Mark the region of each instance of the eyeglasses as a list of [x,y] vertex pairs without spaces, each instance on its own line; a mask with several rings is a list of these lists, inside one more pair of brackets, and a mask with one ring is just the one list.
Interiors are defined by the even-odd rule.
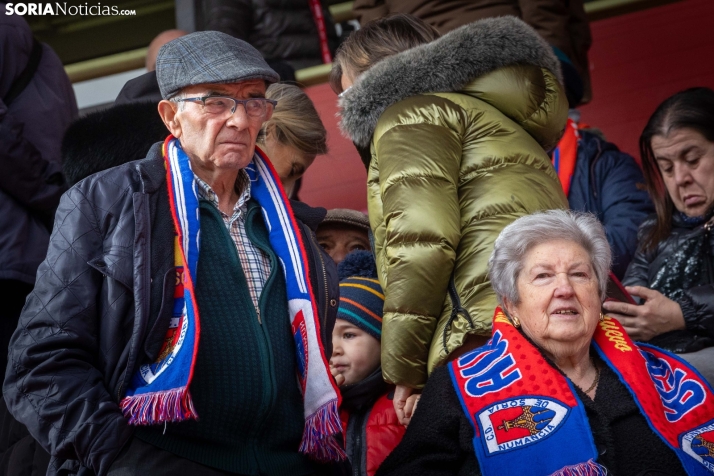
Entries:
[[235,111],[238,104],[242,104],[248,116],[256,118],[265,118],[271,116],[274,109],[277,104],[277,101],[265,98],[253,98],[243,100],[225,96],[204,96],[202,97],[195,97],[176,99],[175,102],[198,102],[202,104],[204,112],[214,115],[232,115]]
[[352,87],[353,86],[349,86],[340,93],[338,94],[338,98],[340,99],[344,97],[344,96]]

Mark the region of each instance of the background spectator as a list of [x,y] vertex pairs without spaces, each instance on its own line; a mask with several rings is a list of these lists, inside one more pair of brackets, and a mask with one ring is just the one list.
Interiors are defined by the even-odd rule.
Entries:
[[[51,48],[34,40],[30,28],[20,15],[6,15],[5,3],[0,3],[0,300],[0,371],[4,376],[7,365],[8,344],[17,324],[22,308],[35,280],[38,266],[46,254],[55,210],[66,187],[61,172],[60,147],[62,136],[70,123],[77,115],[76,101],[71,85],[60,60]],[[50,457],[28,433],[25,427],[16,421],[7,411],[4,400],[0,399],[0,474],[10,474],[14,476],[37,475],[45,472]]]
[[61,172],[60,148],[62,136],[70,123],[77,115],[77,107],[71,84],[59,59],[51,48],[34,40],[30,28],[20,15],[6,15],[4,4],[0,4],[0,287],[3,303],[0,313],[1,330],[0,367],[4,373],[7,361],[7,347],[10,337],[16,326],[21,309],[36,277],[36,270],[46,253],[55,210],[66,187]]
[[604,305],[611,315],[619,319],[634,339],[651,343],[680,354],[699,370],[710,382],[714,382],[714,278],[714,197],[714,91],[707,88],[694,88],[676,94],[663,102],[652,115],[640,138],[640,145],[648,191],[653,198],[657,214],[641,225],[639,248],[623,280],[629,293],[645,301],[641,306],[612,302]]
[[368,204],[378,271],[385,293],[382,364],[385,380],[397,385],[394,402],[401,419],[408,395],[425,384],[428,373],[465,349],[481,345],[489,333],[496,300],[487,278],[487,261],[494,240],[501,229],[518,217],[540,210],[567,207],[567,202],[545,150],[556,145],[567,118],[567,101],[559,80],[559,62],[548,45],[533,29],[514,17],[480,20],[433,40],[436,33],[427,25],[410,15],[396,15],[370,23],[350,36],[336,55],[342,74],[332,77],[332,86],[342,93],[342,128],[360,148],[371,146],[371,160],[368,164]]
[[651,201],[644,187],[644,179],[640,167],[630,155],[621,151],[613,144],[603,139],[598,133],[580,125],[577,121],[569,119],[563,137],[552,154],[553,164],[558,174],[572,210],[594,213],[604,226],[613,252],[612,272],[621,280],[637,249],[637,231],[639,226],[654,209]]
[[[616,145],[606,141],[600,131],[580,123],[580,112],[574,107],[581,102],[582,89],[579,94],[575,91],[581,83],[573,76],[564,75],[565,88],[571,110],[564,134],[550,155],[571,209],[595,214],[604,226],[613,254],[612,272],[621,280],[637,248],[637,229],[654,208],[645,188],[643,173],[633,157],[619,150]],[[561,58],[561,66],[565,66],[565,62]]]
[[588,102],[592,96],[587,52],[592,44],[589,23],[583,7],[583,0],[502,0],[495,2],[491,0],[355,0],[352,8],[363,26],[370,21],[394,13],[406,13],[416,16],[435,28],[442,34],[477,20],[507,15],[519,17],[535,29],[550,45],[555,47],[568,59],[571,66],[582,81],[580,88],[583,102]]
[[154,38],[149,45],[145,61],[145,66],[148,71],[155,71],[156,67],[156,58],[161,47],[165,44],[188,33],[178,29],[173,29],[171,30],[167,30],[161,33]]
[[167,138],[169,132],[158,113],[158,103],[161,99],[155,71],[151,71],[126,83],[117,97],[114,105],[108,108],[90,113],[73,122],[63,138],[62,145],[63,171],[68,182],[71,186],[92,174],[135,160],[143,159],[151,145]]
[[[200,29],[221,31],[248,42],[260,51],[271,67],[277,71],[283,81],[294,80],[294,71],[300,69],[328,62],[309,0],[285,0],[278,2],[267,0],[201,0],[199,9]],[[327,53],[332,54],[337,46],[337,35],[329,11],[323,1],[321,10],[325,28]]]
[[317,228],[316,236],[319,244],[337,264],[341,263],[349,253],[359,250],[371,250],[369,235],[369,220],[366,214],[354,210],[344,209],[333,209],[328,211],[324,219]]
[[398,444],[404,433],[404,428],[397,419],[392,403],[393,388],[384,382],[380,365],[380,347],[384,296],[378,280],[373,255],[368,251],[356,251],[349,254],[340,264],[338,271],[340,275],[340,302],[333,332],[333,353],[330,362],[331,371],[340,388],[342,397],[341,410],[346,451],[353,468],[353,475],[373,476],[383,461]]
[[278,174],[288,197],[297,199],[296,183],[302,176],[318,155],[323,155],[327,153],[327,135],[326,130],[310,98],[298,87],[294,85],[277,83],[270,86],[266,93],[266,98],[274,100],[278,102],[271,119],[265,122],[258,138],[259,145],[266,153]]

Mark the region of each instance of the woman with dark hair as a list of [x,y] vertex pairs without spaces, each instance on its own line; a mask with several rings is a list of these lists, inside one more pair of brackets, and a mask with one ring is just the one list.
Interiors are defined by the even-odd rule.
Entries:
[[361,149],[368,171],[368,207],[379,277],[385,294],[383,322],[382,365],[384,380],[395,385],[395,408],[403,423],[408,423],[418,392],[425,384],[428,374],[436,367],[485,342],[491,332],[491,320],[497,300],[487,276],[487,261],[498,233],[517,218],[541,210],[567,207],[566,198],[545,150],[552,148],[561,136],[567,117],[567,102],[558,61],[548,44],[530,27],[515,17],[492,18],[471,23],[440,37],[430,26],[409,15],[397,15],[372,22],[351,35],[340,48],[331,85],[341,96],[342,128]]
[[621,322],[634,339],[648,342],[681,354],[703,373],[710,381],[714,381],[714,235],[711,230],[714,225],[714,91],[708,88],[692,88],[676,94],[662,103],[651,117],[640,138],[640,147],[646,183],[656,209],[656,216],[644,221],[639,232],[639,248],[623,280],[632,295],[645,300],[639,306],[622,303],[605,303],[605,308]]

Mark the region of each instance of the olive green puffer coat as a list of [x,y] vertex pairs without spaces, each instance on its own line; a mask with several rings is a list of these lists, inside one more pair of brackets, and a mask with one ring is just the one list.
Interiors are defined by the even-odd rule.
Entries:
[[505,226],[520,217],[542,209],[567,208],[567,201],[546,151],[558,142],[567,119],[567,100],[558,80],[558,63],[547,44],[526,24],[512,16],[478,21],[454,31],[429,44],[392,56],[373,66],[343,97],[341,126],[359,148],[371,145],[371,160],[368,166],[368,204],[379,276],[385,292],[382,340],[382,370],[387,382],[418,388],[423,387],[429,372],[463,344],[468,334],[489,335],[496,299],[487,276],[487,265],[496,237]]

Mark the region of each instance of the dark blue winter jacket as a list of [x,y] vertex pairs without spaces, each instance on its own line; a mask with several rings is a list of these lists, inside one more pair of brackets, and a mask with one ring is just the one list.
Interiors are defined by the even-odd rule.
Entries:
[[605,227],[613,255],[612,271],[621,280],[637,249],[637,232],[639,226],[654,209],[648,194],[644,189],[644,178],[640,167],[630,155],[621,151],[614,145],[589,132],[581,130],[576,165],[570,186],[568,198],[571,209],[595,214]]

